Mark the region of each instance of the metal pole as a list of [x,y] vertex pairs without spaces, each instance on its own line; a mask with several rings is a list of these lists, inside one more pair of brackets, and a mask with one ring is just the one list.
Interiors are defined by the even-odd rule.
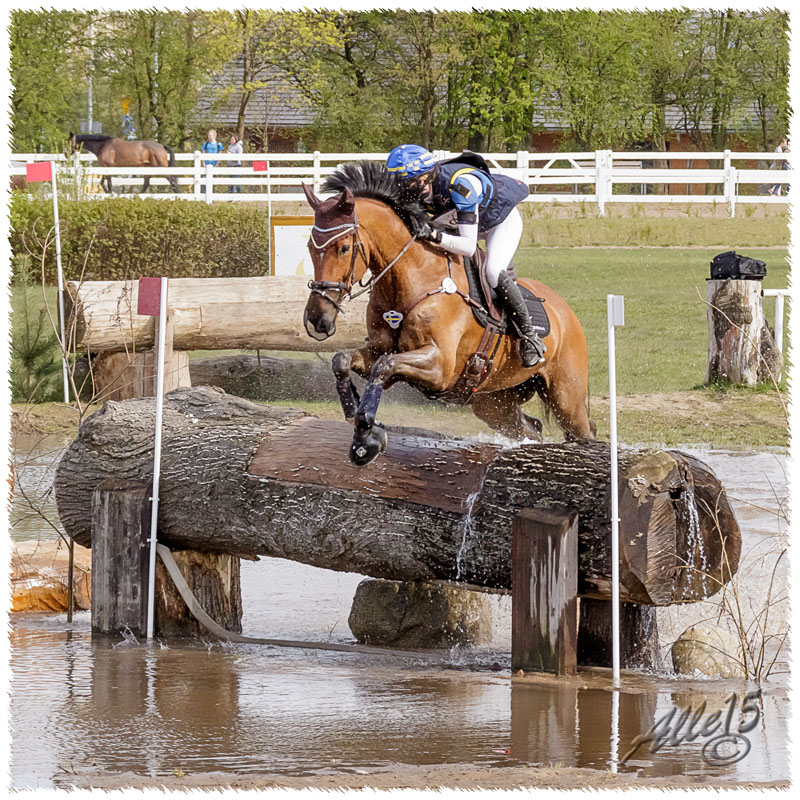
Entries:
[[157,532],[161,449],[161,437],[163,406],[164,368],[164,357],[167,321],[167,295],[168,279],[162,276],[160,288],[159,328],[158,335],[156,392],[155,435],[154,448],[153,479],[150,537],[148,598],[147,615],[147,640],[153,639]]
[[270,165],[269,158],[266,162],[267,170],[268,207],[268,264],[272,265],[272,240],[271,236],[272,226],[272,195],[271,188]]
[[57,182],[57,162],[51,161],[51,184],[53,204],[57,269],[59,314],[59,318],[62,355],[62,369],[64,396],[64,402],[69,404],[69,384],[68,379],[65,328],[64,297],[64,288],[61,253],[60,225],[59,220]]
[[620,675],[620,667],[619,568],[618,457],[616,389],[615,330],[615,325],[624,325],[624,297],[608,294],[607,299],[608,333],[610,437],[611,526],[612,612],[612,671],[614,686],[619,685]]

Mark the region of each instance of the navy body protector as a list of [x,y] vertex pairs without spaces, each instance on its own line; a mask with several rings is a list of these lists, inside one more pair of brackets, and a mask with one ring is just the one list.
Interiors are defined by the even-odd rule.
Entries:
[[472,174],[481,181],[485,194],[478,210],[479,233],[484,233],[504,221],[514,207],[527,197],[529,193],[528,187],[520,181],[505,175],[491,173],[485,159],[478,154],[465,150],[461,155],[438,163],[433,189],[433,215],[437,216],[455,208],[450,192],[459,190],[452,185],[459,175]]

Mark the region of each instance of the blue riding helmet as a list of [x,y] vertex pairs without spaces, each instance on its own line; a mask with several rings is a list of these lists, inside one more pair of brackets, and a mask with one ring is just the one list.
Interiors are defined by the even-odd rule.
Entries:
[[390,153],[386,162],[387,170],[404,178],[412,178],[428,172],[434,168],[436,162],[432,154],[423,147],[411,144],[405,144],[394,148]]

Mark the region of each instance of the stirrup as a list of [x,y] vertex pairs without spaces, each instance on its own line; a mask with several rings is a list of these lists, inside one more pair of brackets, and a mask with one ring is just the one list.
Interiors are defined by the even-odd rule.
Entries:
[[545,361],[544,354],[547,349],[541,339],[537,336],[531,337],[524,336],[519,339],[520,356],[524,366],[528,368],[535,366]]

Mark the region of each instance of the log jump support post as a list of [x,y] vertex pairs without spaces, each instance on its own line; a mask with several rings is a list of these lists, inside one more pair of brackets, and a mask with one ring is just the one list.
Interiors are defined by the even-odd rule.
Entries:
[[542,509],[525,509],[516,516],[512,525],[512,672],[523,671],[553,672],[557,674],[574,675],[577,670],[578,607],[578,515],[552,512]]
[[[533,508],[522,510],[514,519],[512,529],[512,672],[548,672],[560,675],[575,675],[579,666],[612,667],[612,620],[610,599],[578,597],[579,572],[578,565],[578,515]],[[622,668],[653,670],[661,667],[655,607],[623,602],[620,608],[620,659]]]
[[[91,624],[93,634],[119,635],[128,632],[138,638],[147,635],[147,587],[149,572],[149,549],[151,502],[151,486],[143,481],[110,478],[99,482],[92,495],[91,510],[92,517]],[[201,605],[216,622],[228,631],[241,632],[242,605],[240,582],[240,559],[236,556],[188,550],[172,552],[187,583]],[[163,636],[209,635],[190,613],[163,565],[159,559],[156,572],[155,632]]]

